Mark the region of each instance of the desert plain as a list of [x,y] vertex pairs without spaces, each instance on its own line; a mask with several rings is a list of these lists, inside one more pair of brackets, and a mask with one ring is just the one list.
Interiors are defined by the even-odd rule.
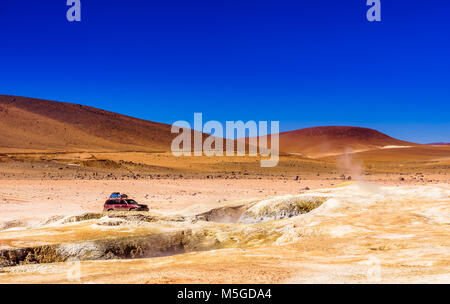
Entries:
[[[424,145],[397,140],[375,130],[353,127],[321,127],[298,130],[280,134],[280,162],[275,168],[260,168],[260,157],[174,157],[168,149],[172,136],[167,125],[144,121],[84,106],[1,95],[0,102],[0,264],[0,283],[393,283],[450,283],[450,145]],[[110,193],[116,191],[126,193],[140,203],[149,205],[150,212],[103,212],[103,205]]]

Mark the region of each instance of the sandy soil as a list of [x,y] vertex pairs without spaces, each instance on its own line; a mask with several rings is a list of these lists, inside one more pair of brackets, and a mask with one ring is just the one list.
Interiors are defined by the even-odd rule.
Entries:
[[[17,225],[38,224],[52,216],[61,215],[73,215],[88,212],[100,212],[106,199],[110,193],[118,191],[126,193],[141,203],[148,204],[152,212],[164,214],[178,213],[183,214],[192,214],[208,210],[217,206],[244,200],[258,199],[289,194],[295,194],[303,192],[307,189],[318,189],[338,185],[344,181],[340,176],[327,174],[311,179],[294,180],[296,178],[228,179],[168,179],[144,180],[0,180],[0,205],[2,209],[0,216],[0,226],[9,221],[17,221]],[[381,185],[418,185],[448,183],[450,179],[450,175],[442,174],[412,175],[408,176],[397,174],[381,174],[377,175],[358,177],[361,180]]]
[[[166,153],[127,152],[123,153],[41,153],[0,155],[0,283],[106,283],[119,281],[125,283],[427,283],[449,283],[450,263],[449,225],[450,205],[450,163],[447,148],[422,151],[420,147],[401,153],[408,149],[385,149],[376,154],[366,152],[318,160],[292,156],[281,156],[279,167],[261,170],[257,158],[176,158]],[[150,208],[149,217],[128,219],[101,213],[106,197],[114,191],[124,192]],[[326,197],[322,205],[306,214],[292,214],[292,207],[303,196]],[[242,221],[242,213],[236,219],[236,205],[253,212],[255,222]],[[219,220],[202,218],[198,215],[220,207]],[[82,262],[71,262],[72,257]]]
[[[418,145],[394,139],[374,130],[351,127],[319,127],[283,133],[280,137],[280,158],[277,167],[261,168],[261,157],[174,157],[170,151],[173,136],[168,125],[138,119],[85,106],[10,96],[0,97],[0,283],[302,283],[439,283],[450,282],[450,146]],[[101,212],[109,193],[117,191],[124,192],[141,203],[149,205],[150,212],[119,214]]]
[[[235,223],[223,224],[208,222],[155,222],[137,226],[131,223],[100,229],[98,219],[34,229],[4,230],[0,235],[0,243],[12,246],[24,246],[29,243],[63,239],[72,243],[74,238],[95,245],[95,231],[103,231],[99,235],[119,233],[149,235],[157,226],[159,232],[190,228],[197,232],[195,241],[206,244],[197,237],[208,234],[215,240],[217,248],[196,250],[187,253],[155,258],[74,262],[26,265],[4,268],[0,276],[0,282],[33,283],[59,282],[72,283],[105,283],[119,280],[124,283],[429,283],[450,283],[450,277],[450,227],[450,188],[447,184],[429,185],[380,186],[374,184],[348,182],[337,187],[313,190],[291,198],[314,195],[327,198],[323,204],[309,213],[289,218],[252,224]],[[276,196],[270,201],[260,201],[261,206],[273,206],[286,201],[286,196]],[[277,206],[271,211],[279,211]],[[286,189],[293,186],[293,181]],[[255,210],[266,210],[262,207]]]
[[172,213],[187,214],[199,213],[228,203],[254,199],[260,199],[280,195],[301,193],[305,187],[314,189],[335,184],[337,181],[307,180],[273,180],[264,179],[250,180],[246,179],[238,180],[210,180],[206,179],[184,180],[161,179],[159,180],[106,180],[102,181],[96,180],[0,180],[0,203],[2,210],[0,217],[0,224],[7,221],[20,220],[24,224],[39,223],[54,215],[73,215],[88,212],[98,212],[102,211],[104,203],[110,193],[118,191],[126,193],[140,203],[148,204],[153,213],[168,214]]

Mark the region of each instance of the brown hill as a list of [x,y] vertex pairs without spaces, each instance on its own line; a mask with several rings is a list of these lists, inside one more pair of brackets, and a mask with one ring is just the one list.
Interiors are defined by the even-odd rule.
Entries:
[[170,125],[143,120],[82,105],[20,97],[0,95],[0,148],[4,151],[23,151],[27,150],[60,151],[121,151],[125,150],[166,151],[170,150],[170,146],[173,136],[170,132]]
[[[366,163],[377,162],[389,162],[393,163],[408,162],[411,164],[414,162],[425,162],[429,165],[436,165],[450,160],[450,147],[445,145],[440,146],[418,145],[401,148],[381,149],[358,152],[351,155],[353,160],[360,160]],[[338,160],[340,156],[330,156],[323,159],[332,160]]]
[[[143,120],[86,106],[76,104],[20,97],[0,95],[0,152],[31,151],[169,151],[172,140],[175,135],[170,132],[170,125]],[[280,151],[287,153],[302,155],[309,157],[323,157],[351,152],[378,150],[384,147],[397,146],[412,146],[416,144],[395,139],[375,130],[356,127],[329,126],[309,128],[280,133]]]
[[387,135],[375,130],[361,127],[339,126],[325,126],[323,127],[315,127],[280,133],[280,151],[293,154],[300,154],[309,157],[322,157],[347,153],[364,151],[385,149],[397,146],[415,146],[416,144],[395,139]]

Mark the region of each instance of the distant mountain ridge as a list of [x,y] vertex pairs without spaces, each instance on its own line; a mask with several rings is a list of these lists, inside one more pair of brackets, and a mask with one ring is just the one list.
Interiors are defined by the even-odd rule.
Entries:
[[61,150],[68,151],[88,150],[111,151],[126,150],[131,148],[135,150],[158,150],[169,151],[173,135],[170,131],[170,125],[139,119],[82,105],[15,96],[0,95],[0,147],[13,149],[38,150]]
[[380,149],[383,148],[393,148],[398,147],[413,146],[418,144],[396,139],[389,136],[376,130],[367,128],[350,126],[321,126],[301,129],[280,133],[280,151],[293,154],[299,154],[309,157],[324,157],[334,155]]
[[450,145],[450,143],[440,142],[436,143],[430,143],[426,145]]
[[[5,95],[0,95],[0,148],[5,151],[88,151],[170,151],[172,140],[177,134],[172,134],[170,125],[136,118],[91,107],[77,104]],[[326,126],[308,128],[280,133],[280,151],[286,153],[297,154],[309,157],[325,157],[325,156],[378,149],[385,147],[401,147],[417,145],[413,143],[399,140],[372,129],[348,126]]]

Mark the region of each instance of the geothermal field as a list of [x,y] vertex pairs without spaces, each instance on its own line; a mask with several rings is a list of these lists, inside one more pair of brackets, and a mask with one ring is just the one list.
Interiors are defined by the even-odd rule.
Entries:
[[[111,282],[132,283],[401,283],[449,282],[450,263],[449,258],[450,188],[447,184],[384,186],[363,182],[348,182],[335,186],[300,192],[298,186],[291,182],[272,185],[273,189],[282,189],[279,194],[267,193],[252,193],[221,202],[215,198],[225,195],[213,189],[224,186],[237,192],[243,190],[235,183],[216,181],[197,187],[204,196],[197,201],[191,197],[193,193],[175,196],[173,203],[164,204],[147,212],[100,212],[101,201],[96,202],[98,207],[66,202],[69,206],[59,208],[56,198],[45,204],[55,206],[62,215],[39,220],[35,216],[37,208],[26,209],[34,200],[3,203],[13,205],[18,209],[0,231],[1,257],[0,283],[107,283]],[[160,182],[168,188],[188,190],[199,181],[176,183]],[[55,193],[64,193],[65,183],[54,182]],[[241,181],[239,186],[257,186],[254,181]],[[98,187],[95,182],[85,182],[86,190]],[[135,193],[139,194],[138,188],[146,188],[144,182],[135,184]],[[34,201],[46,200],[42,196]]]
[[[353,127],[320,127],[280,133],[280,161],[274,168],[260,168],[260,157],[174,157],[170,151],[170,126],[138,119],[79,105],[0,95],[0,279],[0,283],[450,283],[450,145],[421,145],[395,139],[375,130]],[[124,192],[139,203],[148,205],[150,211],[103,211],[103,205],[112,192]],[[116,128],[108,128],[113,122]]]

